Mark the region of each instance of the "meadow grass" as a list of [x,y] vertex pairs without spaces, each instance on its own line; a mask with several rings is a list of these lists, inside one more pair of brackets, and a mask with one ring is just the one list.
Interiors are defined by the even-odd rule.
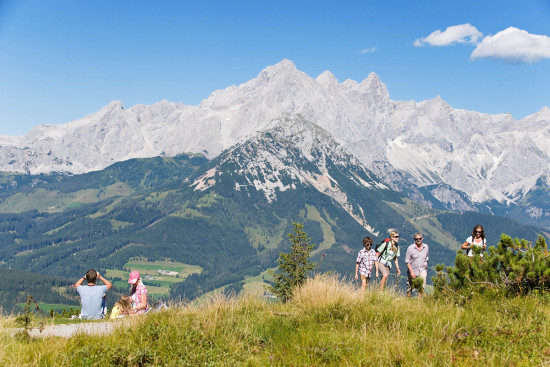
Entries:
[[2,345],[0,356],[0,365],[93,366],[119,365],[126,366],[160,365],[167,366],[368,366],[373,365],[404,366],[533,366],[550,364],[550,301],[540,297],[527,297],[508,299],[488,298],[474,295],[469,301],[456,303],[450,299],[436,299],[430,296],[410,299],[391,291],[381,292],[373,288],[364,293],[357,291],[354,285],[326,275],[310,280],[294,294],[293,300],[285,304],[267,302],[257,297],[246,296],[234,298],[216,294],[198,303],[173,305],[170,309],[129,319],[124,325],[120,324],[112,334],[100,337],[81,334],[71,338],[36,339],[26,342],[4,333],[0,334]]

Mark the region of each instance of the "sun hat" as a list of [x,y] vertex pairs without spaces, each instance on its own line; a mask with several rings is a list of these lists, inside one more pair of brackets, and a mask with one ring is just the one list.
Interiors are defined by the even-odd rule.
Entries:
[[128,283],[133,284],[135,284],[138,280],[140,276],[139,272],[137,271],[132,271],[129,276],[129,278]]

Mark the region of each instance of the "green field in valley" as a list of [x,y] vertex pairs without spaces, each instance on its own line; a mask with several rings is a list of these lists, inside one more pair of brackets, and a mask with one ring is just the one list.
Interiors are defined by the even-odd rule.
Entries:
[[[112,280],[114,278],[113,285],[122,289],[129,288],[127,280],[131,271],[135,270],[139,271],[143,282],[147,287],[148,293],[154,298],[169,295],[170,287],[173,284],[182,281],[191,274],[203,272],[200,266],[191,265],[178,262],[166,261],[148,261],[145,259],[132,260],[123,265],[126,270],[106,269],[106,278]],[[159,274],[159,270],[164,271],[177,272],[177,275]]]

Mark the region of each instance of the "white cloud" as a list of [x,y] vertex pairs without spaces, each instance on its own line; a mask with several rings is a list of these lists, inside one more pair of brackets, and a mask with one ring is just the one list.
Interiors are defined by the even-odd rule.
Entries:
[[359,52],[362,54],[367,53],[371,53],[376,51],[376,47],[369,47],[371,48],[364,49]]
[[527,31],[521,30],[514,27],[510,27],[492,36],[486,36],[477,46],[471,54],[470,59],[488,58],[501,59],[511,62],[524,62],[531,63],[536,62],[544,58],[550,58],[550,37],[542,35],[529,34]]
[[472,43],[474,44],[484,35],[473,26],[468,23],[466,24],[451,26],[444,31],[436,30],[426,37],[415,40],[414,46],[419,47],[427,44],[433,46],[444,46],[451,45],[455,43]]

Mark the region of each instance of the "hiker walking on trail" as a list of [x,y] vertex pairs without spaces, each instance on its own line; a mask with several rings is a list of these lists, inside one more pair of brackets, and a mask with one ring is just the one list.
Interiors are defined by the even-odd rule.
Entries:
[[417,231],[414,236],[414,243],[410,245],[407,249],[405,260],[408,269],[407,294],[408,298],[412,296],[413,286],[412,288],[413,279],[419,277],[423,279],[423,285],[419,293],[421,295],[423,294],[426,284],[428,263],[429,259],[429,248],[427,244],[423,243],[423,235]]
[[[112,287],[112,284],[106,279],[102,277],[99,273],[92,269],[87,271],[86,275],[79,279],[74,286],[79,294],[81,299],[81,319],[103,319],[105,316],[104,312],[106,292]],[[105,285],[95,285],[98,279],[102,281]],[[82,283],[87,280],[87,285],[83,287]]]
[[[467,250],[467,255],[472,258],[474,255],[473,247],[480,247],[483,251],[487,248],[484,230],[482,225],[478,224],[474,228],[470,237],[468,237],[461,247],[465,250]],[[483,258],[483,254],[481,254],[481,258]]]
[[389,276],[392,265],[391,263],[392,259],[395,263],[396,271],[399,276],[401,273],[399,268],[398,259],[400,252],[398,244],[399,240],[399,234],[396,232],[390,232],[390,241],[384,242],[377,247],[376,251],[378,258],[378,266],[379,270],[382,275],[380,282],[380,290],[384,290],[388,276]]
[[371,237],[365,237],[363,240],[363,244],[364,248],[359,251],[358,256],[356,262],[355,275],[355,279],[358,280],[358,270],[360,274],[362,283],[361,291],[365,291],[366,287],[370,280],[373,266],[377,267],[376,268],[376,277],[378,277],[379,270],[378,267],[378,258],[374,249],[371,248],[373,241]]

